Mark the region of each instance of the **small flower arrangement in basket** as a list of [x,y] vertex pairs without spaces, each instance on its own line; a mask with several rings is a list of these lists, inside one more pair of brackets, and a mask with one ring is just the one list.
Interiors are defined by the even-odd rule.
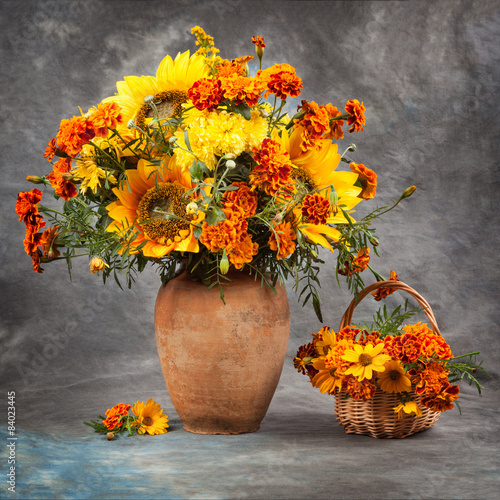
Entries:
[[[335,396],[336,406],[336,417],[347,433],[364,434],[379,438],[397,437],[402,438],[431,427],[437,420],[441,412],[452,409],[458,401],[460,389],[454,382],[465,378],[470,384],[474,382],[480,394],[482,388],[475,375],[478,369],[484,371],[475,361],[476,352],[459,356],[453,356],[450,347],[441,335],[431,308],[425,299],[391,272],[391,279],[369,285],[351,303],[341,321],[338,333],[326,326],[313,335],[313,341],[300,347],[294,360],[294,366],[300,372],[308,375],[311,384],[322,392]],[[399,305],[391,315],[385,307],[374,316],[375,323],[367,328],[351,324],[353,312],[358,302],[371,292],[378,301],[397,290],[404,290],[414,297],[428,318],[431,328],[421,322],[401,326],[404,321],[421,309],[408,310],[408,301],[403,310]],[[468,362],[462,362],[468,356]]]

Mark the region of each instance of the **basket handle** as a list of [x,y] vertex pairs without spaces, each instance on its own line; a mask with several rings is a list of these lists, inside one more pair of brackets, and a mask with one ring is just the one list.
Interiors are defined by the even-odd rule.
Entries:
[[419,306],[423,309],[429,320],[433,330],[436,335],[441,336],[434,314],[430,306],[426,300],[412,288],[406,284],[400,281],[390,280],[385,281],[379,281],[368,286],[359,293],[358,300],[353,299],[343,316],[339,327],[339,331],[351,324],[352,316],[356,305],[366,296],[371,292],[379,288],[390,288],[403,290],[409,293],[418,302]]

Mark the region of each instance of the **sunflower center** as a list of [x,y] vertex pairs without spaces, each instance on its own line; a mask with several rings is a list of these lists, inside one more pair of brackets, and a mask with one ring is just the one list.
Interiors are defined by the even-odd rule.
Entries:
[[292,164],[292,177],[297,180],[303,183],[308,190],[308,191],[312,191],[318,187],[317,184],[311,174],[303,168]]
[[147,426],[149,426],[153,423],[153,419],[149,416],[147,416],[143,418],[143,424]]
[[[152,101],[158,113],[158,118],[161,120],[167,119],[173,117],[178,117],[183,113],[182,104],[188,101],[188,96],[187,92],[178,90],[171,90],[155,94]],[[151,118],[155,117],[155,112],[153,107],[148,104],[143,104],[139,109],[135,118],[136,125],[140,128],[144,128],[146,118]]]
[[161,183],[146,192],[139,203],[137,211],[138,219],[144,233],[148,238],[162,244],[182,238],[180,232],[189,230],[189,224],[187,221],[192,220],[193,216],[186,214],[186,204],[183,200],[182,197],[186,190],[184,187],[177,183],[171,182]]
[[401,373],[399,371],[395,370],[391,371],[388,375],[390,379],[394,381],[398,381],[401,377]]
[[369,355],[365,353],[359,355],[359,364],[361,364],[363,366],[367,366],[371,364],[372,362],[372,357]]

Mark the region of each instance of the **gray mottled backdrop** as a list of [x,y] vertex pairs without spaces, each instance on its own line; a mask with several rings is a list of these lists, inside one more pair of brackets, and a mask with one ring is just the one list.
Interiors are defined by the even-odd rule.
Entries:
[[[254,1],[196,0],[192,1],[2,0],[0,4],[1,76],[1,214],[1,366],[2,402],[8,391],[16,391],[18,446],[17,497],[146,498],[334,498],[492,498],[498,494],[498,417],[499,295],[498,248],[500,25],[500,2],[492,0],[414,1]],[[372,263],[386,277],[392,269],[430,301],[442,332],[457,354],[479,349],[492,376],[482,397],[462,385],[462,416],[455,410],[442,415],[435,428],[402,441],[381,441],[359,436],[346,436],[335,420],[333,399],[314,391],[303,377],[295,373],[290,361],[296,349],[321,327],[310,307],[302,308],[289,286],[292,326],[288,355],[278,390],[260,432],[248,436],[204,437],[184,433],[167,394],[157,358],[153,325],[153,306],[160,279],[151,268],[139,276],[136,286],[124,291],[89,274],[87,258],[76,261],[71,282],[64,263],[47,264],[43,275],[35,275],[23,250],[23,226],[13,213],[17,192],[32,189],[25,176],[49,172],[42,154],[62,119],[84,111],[115,91],[115,82],[127,75],[154,74],[163,55],[196,48],[189,29],[198,24],[213,36],[224,58],[253,54],[252,35],[265,35],[267,64],[289,62],[305,82],[302,98],[340,106],[353,97],[365,102],[367,122],[364,133],[350,134],[339,149],[354,141],[359,148],[351,158],[378,172],[378,196],[358,212],[393,202],[406,187],[415,184],[418,192],[377,224],[381,256]],[[117,402],[132,402],[154,397],[169,414],[173,433],[153,438],[125,438],[108,444],[81,424]],[[350,299],[346,289],[337,287],[331,256],[327,256],[321,277],[325,322],[335,329]],[[375,304],[362,304],[357,311],[360,320],[370,320]],[[395,294],[388,301],[391,306],[403,300]],[[0,497],[9,494],[2,483]]]

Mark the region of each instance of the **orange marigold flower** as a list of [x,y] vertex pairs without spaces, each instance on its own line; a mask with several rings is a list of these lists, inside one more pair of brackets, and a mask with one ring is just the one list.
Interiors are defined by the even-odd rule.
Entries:
[[71,170],[71,159],[59,159],[53,166],[53,170],[47,177],[57,196],[59,196],[65,200],[69,200],[77,195],[77,190],[76,185],[65,178],[64,174],[69,174]]
[[105,425],[108,429],[113,430],[121,424],[121,418],[127,415],[132,405],[120,403],[111,408],[107,410],[105,414],[107,418],[103,421],[103,425]]
[[423,342],[422,355],[428,357],[434,356],[440,359],[451,359],[453,355],[450,347],[443,337],[436,335],[430,330],[430,333],[423,338]]
[[357,336],[364,330],[360,328],[348,325],[338,332],[337,337],[339,339],[344,339],[350,341],[355,341]]
[[372,170],[366,167],[362,164],[358,164],[351,162],[349,166],[352,171],[358,175],[358,180],[361,184],[362,192],[357,196],[366,200],[373,198],[376,194],[377,181],[377,177],[376,173]]
[[418,367],[410,369],[408,373],[415,388],[415,392],[420,395],[424,394],[428,396],[434,396],[441,392],[442,388],[448,384],[448,377],[449,371],[442,364],[435,361],[432,361],[428,363],[418,363]]
[[89,131],[85,117],[81,116],[75,116],[69,120],[64,118],[61,122],[59,130],[57,134],[57,143],[62,151],[73,157],[79,154],[84,144],[86,144],[92,139],[94,135],[93,131]]
[[257,205],[257,196],[245,182],[236,182],[229,185],[239,189],[231,191],[226,191],[223,196],[222,199],[223,208],[228,209],[235,212],[240,211],[243,218],[247,218],[251,217],[256,213]]
[[345,373],[350,366],[350,362],[343,359],[342,358],[346,351],[353,348],[353,342],[345,339],[340,339],[329,349],[327,354],[325,357],[325,366],[330,369],[335,369],[338,376],[345,376]]
[[59,227],[56,226],[52,228],[46,229],[42,234],[39,243],[45,255],[50,259],[58,257],[60,253],[55,244],[55,239],[57,238],[58,234]]
[[264,42],[264,37],[262,36],[252,36],[252,43],[258,47],[265,48],[266,46]]
[[277,255],[277,259],[285,258],[292,254],[295,250],[296,246],[295,242],[296,238],[296,234],[290,222],[282,222],[274,227],[274,229],[269,239],[269,245],[271,250],[278,251]]
[[34,271],[38,273],[43,273],[44,269],[40,267],[41,260],[42,256],[42,252],[38,249],[34,250],[30,255],[32,259],[32,263]]
[[331,211],[331,207],[328,200],[316,193],[311,195],[307,194],[304,199],[302,207],[302,215],[309,223],[317,225],[322,224],[326,224],[329,215]]
[[[394,288],[378,288],[375,292],[371,292],[377,302],[385,298],[395,292],[397,290]],[[391,270],[390,273],[390,280],[395,281],[400,281],[398,278],[399,274],[396,274],[395,271]]]
[[258,252],[258,243],[253,242],[251,237],[246,231],[242,231],[239,240],[232,250],[227,255],[230,263],[237,269],[241,269],[245,263],[251,262],[253,258]]
[[188,94],[194,105],[199,110],[213,111],[217,108],[224,98],[224,92],[221,86],[221,82],[219,79],[203,78],[194,83],[192,87],[189,89]]
[[454,407],[453,401],[459,398],[460,389],[458,385],[452,385],[448,383],[442,391],[438,394],[434,396],[426,396],[422,398],[421,402],[422,406],[424,406],[436,412],[441,412],[445,411],[450,410]]
[[44,157],[48,159],[48,161],[52,161],[52,160],[58,149],[57,147],[57,143],[56,138],[52,138],[49,142],[45,151],[44,156]]
[[87,121],[87,128],[91,128],[97,137],[107,137],[109,128],[116,129],[119,124],[122,123],[123,119],[121,112],[121,108],[114,102],[100,103],[97,109],[91,114]]
[[350,376],[345,377],[343,382],[343,386],[347,394],[351,396],[355,401],[365,401],[371,398],[375,395],[377,388],[373,383],[366,379],[359,381],[356,377]]
[[416,361],[420,357],[422,350],[422,341],[418,336],[412,333],[405,333],[395,337],[387,336],[385,339],[385,348],[389,355],[395,359],[400,361],[404,364],[410,364]]
[[36,250],[40,243],[41,238],[42,234],[35,231],[28,229],[26,232],[25,238],[23,241],[24,247],[26,254],[31,256]]
[[296,97],[301,93],[303,86],[301,78],[297,76],[293,67],[286,63],[282,63],[273,66],[257,73],[257,78],[263,81],[267,87],[267,91],[265,95],[266,100],[271,93],[284,100],[289,96]]
[[221,78],[222,85],[224,92],[226,98],[233,101],[237,104],[245,102],[250,106],[256,105],[264,88],[261,82],[252,77],[243,76],[235,73],[225,78]]
[[309,103],[307,100],[302,100],[301,105],[297,108],[304,113],[303,117],[294,121],[294,128],[301,128],[302,141],[300,147],[305,152],[316,147],[319,148],[323,143],[323,134],[330,132],[330,124],[328,112],[324,106],[320,106],[313,101]]
[[42,217],[39,213],[38,204],[41,200],[42,192],[35,188],[29,191],[18,193],[15,209],[15,211],[18,215],[19,221],[23,220],[28,228],[29,226],[32,232],[37,232],[39,228],[44,226],[46,224],[42,221]]
[[339,140],[344,138],[344,136],[342,128],[344,124],[344,121],[339,119],[337,120],[331,120],[331,118],[335,118],[341,115],[341,111],[339,110],[330,103],[329,103],[323,107],[327,114],[330,119],[329,121],[330,127],[330,131],[325,134],[324,138],[328,139],[332,139]]
[[283,196],[290,188],[292,184],[291,174],[292,166],[288,152],[284,150],[280,144],[268,138],[262,142],[260,148],[253,148],[254,159],[257,163],[250,175],[250,182],[253,189],[260,189],[271,195],[275,195],[279,190]]
[[217,65],[217,75],[220,79],[227,78],[234,74],[242,76],[246,76],[246,72],[243,64],[237,59],[231,61],[224,59]]
[[316,357],[316,350],[313,342],[300,346],[294,359],[293,362],[295,369],[300,373],[307,374],[311,380],[319,371],[311,364],[307,364],[304,362],[304,358],[311,358],[311,359]]
[[338,270],[338,274],[345,276],[350,276],[355,273],[363,272],[367,267],[370,260],[369,253],[370,249],[366,247],[359,250],[357,257],[350,256],[350,259],[344,262],[344,268]]
[[361,103],[356,99],[350,100],[346,103],[345,109],[351,116],[347,118],[347,122],[350,126],[349,133],[363,131],[363,125],[366,123],[364,114],[365,110],[364,103]]

